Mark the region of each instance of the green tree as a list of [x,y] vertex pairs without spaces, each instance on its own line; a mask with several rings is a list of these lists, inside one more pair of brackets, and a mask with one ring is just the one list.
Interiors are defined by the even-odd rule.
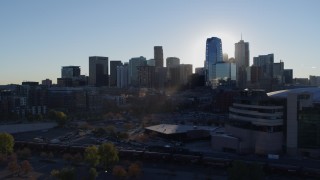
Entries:
[[59,126],[63,126],[67,123],[67,119],[68,119],[66,114],[64,112],[60,111],[50,110],[48,114],[49,119],[54,120],[58,123]]
[[95,180],[98,175],[98,173],[95,168],[90,168],[89,173],[89,179],[91,180]]
[[99,164],[100,160],[99,150],[98,150],[97,146],[91,145],[93,146],[88,146],[85,150],[84,156],[85,161],[89,163],[92,167],[96,167]]
[[0,133],[0,154],[2,154],[7,155],[12,153],[13,151],[14,143],[14,139],[12,135],[7,133]]
[[107,169],[113,165],[115,163],[119,161],[118,152],[118,151],[115,146],[111,143],[102,143],[104,144],[100,145],[98,149],[100,157],[100,164],[106,169]]
[[249,179],[256,180],[264,179],[264,175],[265,177],[263,170],[261,166],[256,164],[247,164],[243,162],[239,161],[234,161],[232,164],[232,168],[231,166],[228,170],[228,179],[233,180],[245,180]]

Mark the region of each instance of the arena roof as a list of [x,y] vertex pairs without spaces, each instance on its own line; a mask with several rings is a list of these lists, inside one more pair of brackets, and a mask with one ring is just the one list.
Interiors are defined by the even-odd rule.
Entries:
[[276,91],[268,93],[266,94],[270,97],[281,98],[287,98],[288,94],[291,93],[297,94],[304,93],[309,93],[313,95],[313,102],[320,102],[320,88],[318,87],[311,87],[309,88],[302,88],[292,89]]
[[204,126],[198,126],[186,125],[182,125],[164,124],[159,124],[154,126],[146,127],[146,129],[158,132],[159,133],[168,134],[185,133],[189,131],[196,130],[200,130],[213,131],[219,128],[220,127]]

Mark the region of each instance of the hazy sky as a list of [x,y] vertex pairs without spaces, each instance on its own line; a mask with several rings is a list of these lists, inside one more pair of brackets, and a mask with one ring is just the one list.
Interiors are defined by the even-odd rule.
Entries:
[[153,46],[158,45],[163,46],[164,58],[172,56],[179,57],[184,64],[193,64],[193,67],[203,67],[203,62],[205,58],[205,46],[206,38],[215,36],[222,39],[223,53],[228,53],[230,57],[234,57],[234,43],[238,42],[243,34],[243,39],[250,44],[250,65],[254,56],[274,53],[276,62],[283,60],[286,68],[294,68],[294,77],[307,77],[311,75],[320,75],[320,59],[318,55],[320,51],[320,0],[314,0],[206,0],[76,0],[1,0],[0,5],[0,84],[19,83],[26,80],[31,81],[39,81],[48,78],[56,82],[56,78],[60,77],[61,66],[74,65],[81,65],[81,73],[88,75],[88,56],[108,56],[110,60],[120,60],[127,63],[131,57],[144,56],[148,59],[153,58]]

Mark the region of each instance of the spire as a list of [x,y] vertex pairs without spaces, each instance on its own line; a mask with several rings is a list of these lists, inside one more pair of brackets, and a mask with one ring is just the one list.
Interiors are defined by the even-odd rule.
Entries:
[[241,33],[241,41],[242,39],[242,31]]

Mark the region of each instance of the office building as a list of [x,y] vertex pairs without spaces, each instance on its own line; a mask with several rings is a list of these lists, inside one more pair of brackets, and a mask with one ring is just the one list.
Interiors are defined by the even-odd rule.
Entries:
[[163,67],[163,60],[164,62],[163,54],[163,50],[162,46],[154,46],[154,54],[155,66],[158,67]]
[[155,66],[155,60],[154,59],[150,59],[148,60],[147,61],[147,65],[150,66]]
[[287,84],[292,84],[293,82],[293,69],[284,69],[284,83]]
[[167,68],[174,67],[180,65],[180,59],[176,57],[170,57],[166,58],[166,66]]
[[89,56],[89,85],[94,86],[107,86],[109,85],[108,65],[108,57],[95,56],[91,56],[90,58]]
[[46,80],[42,80],[41,86],[42,85],[49,87],[52,86],[52,80],[48,79],[44,79]]
[[114,87],[117,86],[117,66],[121,66],[122,64],[122,62],[120,61],[116,61],[112,60],[114,61],[110,61],[110,87]]
[[128,63],[125,63],[125,64],[121,66],[117,66],[117,87],[120,88],[127,88],[129,83],[128,76],[129,78],[128,67]]
[[212,87],[215,88],[221,86],[227,87],[231,88],[236,86],[236,82],[237,72],[236,65],[233,63],[223,62],[219,62],[218,64],[217,62],[215,66],[216,70],[216,76],[213,82]]
[[319,119],[320,115],[320,88],[316,87],[309,87],[307,88],[300,88],[285,90],[277,91],[268,93],[269,97],[276,99],[282,99],[285,101],[286,109],[286,115],[285,132],[284,136],[285,142],[283,146],[287,154],[294,156],[298,155],[307,156],[315,158],[320,158],[320,123]]
[[181,64],[179,65],[180,73],[180,84],[184,84],[183,85],[187,84],[190,79],[190,78],[192,74],[192,64]]
[[320,86],[320,76],[314,76],[310,75],[309,77],[309,81],[311,86]]
[[273,68],[274,60],[274,56],[273,54],[270,54],[266,55],[259,55],[258,57],[254,57],[253,60],[253,65],[256,66],[262,67],[264,77],[267,78],[272,78],[273,76]]
[[246,88],[247,77],[246,76],[246,70],[248,66],[249,68],[249,60],[250,56],[249,51],[249,44],[248,42],[244,42],[242,39],[237,43],[235,43],[235,60],[237,68],[237,83],[238,87],[242,89]]
[[138,86],[139,82],[138,84],[138,72],[137,67],[140,66],[145,66],[147,63],[147,61],[145,57],[141,56],[139,57],[131,58],[129,61],[128,71],[129,75],[129,84],[134,86]]
[[225,126],[225,133],[212,133],[212,147],[216,150],[236,152],[242,154],[251,153],[268,155],[266,154],[278,154],[282,152],[283,144],[283,125],[285,116],[284,113],[284,107],[281,100],[278,101],[268,97],[264,91],[255,90],[255,91],[246,90],[241,92],[239,96],[235,97],[232,105],[229,109],[229,121]]
[[155,86],[155,67],[153,66],[149,66],[145,65],[147,66],[138,66],[138,77],[139,87],[142,88],[154,88]]
[[222,52],[222,44],[221,39],[220,39],[216,37],[211,37],[206,40],[206,51],[205,70],[205,76],[206,84],[209,86],[211,86],[212,82],[215,78],[215,64],[223,61]]
[[228,59],[228,54],[227,53],[223,53],[223,60],[224,62],[228,62],[229,58]]
[[281,59],[279,63],[274,63],[273,66],[273,77],[278,85],[280,85],[284,84],[284,62],[282,62]]
[[63,66],[61,70],[61,78],[70,78],[79,77],[80,75],[80,66]]
[[205,71],[203,67],[197,67],[199,68],[195,68],[195,74],[202,75],[206,74],[205,73]]

